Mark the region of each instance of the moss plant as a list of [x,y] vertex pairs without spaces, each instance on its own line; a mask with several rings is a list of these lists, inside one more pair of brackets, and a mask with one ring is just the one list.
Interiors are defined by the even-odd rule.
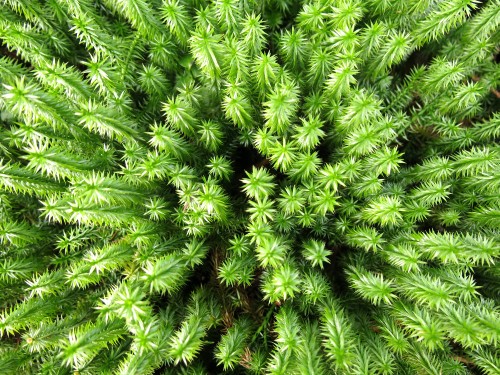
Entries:
[[277,374],[437,374],[500,374],[500,147],[499,0],[0,0],[0,374],[62,375]]

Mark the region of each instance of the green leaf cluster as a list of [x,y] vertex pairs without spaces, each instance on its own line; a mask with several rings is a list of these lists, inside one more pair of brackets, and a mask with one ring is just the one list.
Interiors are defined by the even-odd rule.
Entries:
[[500,90],[500,0],[457,0],[0,0],[0,374],[82,375],[215,374],[481,374],[500,374]]

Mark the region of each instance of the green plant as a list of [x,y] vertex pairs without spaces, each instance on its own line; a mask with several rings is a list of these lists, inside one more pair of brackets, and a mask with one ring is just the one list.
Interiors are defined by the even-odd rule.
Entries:
[[500,7],[499,0],[366,0],[0,0],[0,339],[0,374],[197,374],[220,373],[315,374],[500,374],[500,296],[500,147],[499,83]]

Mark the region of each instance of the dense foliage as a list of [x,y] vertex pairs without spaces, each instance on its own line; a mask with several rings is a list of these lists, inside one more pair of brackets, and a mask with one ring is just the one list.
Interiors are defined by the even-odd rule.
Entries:
[[500,374],[500,267],[500,137],[499,90],[500,0],[449,0],[0,0],[0,374],[7,374],[309,374]]

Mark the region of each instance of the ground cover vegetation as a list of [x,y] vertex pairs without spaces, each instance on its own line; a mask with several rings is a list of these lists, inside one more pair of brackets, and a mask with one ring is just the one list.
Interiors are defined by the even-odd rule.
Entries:
[[500,267],[500,147],[499,83],[500,1],[469,0],[0,0],[0,374],[350,374],[500,374]]

